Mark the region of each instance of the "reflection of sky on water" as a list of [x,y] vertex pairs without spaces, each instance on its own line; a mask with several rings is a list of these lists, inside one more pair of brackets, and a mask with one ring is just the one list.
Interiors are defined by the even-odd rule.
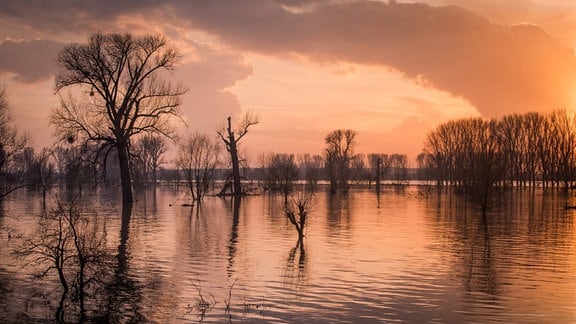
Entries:
[[[336,322],[401,320],[410,322],[519,321],[570,321],[576,312],[574,230],[571,213],[562,209],[567,198],[557,192],[527,191],[506,194],[484,223],[474,207],[462,199],[432,190],[420,192],[418,187],[398,188],[384,187],[379,198],[369,189],[353,190],[348,196],[332,197],[321,191],[314,198],[303,245],[298,244],[296,230],[282,214],[282,197],[260,196],[246,197],[237,207],[231,201],[208,196],[201,208],[180,206],[187,198],[163,187],[140,193],[133,209],[125,248],[126,274],[134,291],[116,296],[117,310],[129,313],[131,317],[160,322],[200,320],[195,308],[199,296],[215,302],[202,319],[207,322],[234,320],[293,322],[298,321]],[[11,261],[10,251],[15,239],[2,230],[0,236],[1,255],[0,274],[0,307],[11,317],[23,312],[35,318],[50,316],[51,312],[47,304],[34,303],[26,294],[36,282],[32,283],[26,269],[21,269]],[[40,206],[33,197],[20,193],[4,202],[0,224],[24,231],[33,229]],[[121,242],[119,238],[121,219],[118,209],[93,197],[94,217],[105,217],[110,246],[117,247]],[[55,280],[41,283],[52,290],[58,289]],[[226,303],[230,303],[230,312],[226,313]]]

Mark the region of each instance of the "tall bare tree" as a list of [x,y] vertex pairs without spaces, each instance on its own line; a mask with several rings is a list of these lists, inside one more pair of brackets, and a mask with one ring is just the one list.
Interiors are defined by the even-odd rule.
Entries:
[[180,144],[177,160],[177,166],[184,171],[186,179],[188,182],[190,192],[194,200],[200,203],[207,192],[214,179],[215,172],[220,163],[220,157],[221,147],[219,143],[204,134],[196,133],[183,140]]
[[334,193],[339,190],[347,190],[350,173],[350,164],[354,155],[354,151],[356,132],[348,129],[346,130],[336,130],[329,133],[325,139],[326,147],[325,152],[326,162],[325,166],[327,170],[330,182],[331,193]]
[[179,55],[175,48],[169,46],[166,39],[160,36],[134,36],[130,34],[106,34],[96,33],[90,37],[86,44],[70,44],[60,51],[56,59],[58,70],[55,80],[55,91],[60,92],[66,88],[77,89],[74,95],[71,91],[68,96],[61,96],[61,106],[52,112],[51,122],[62,137],[76,136],[86,142],[91,141],[101,144],[101,152],[107,153],[113,148],[117,153],[121,178],[123,202],[131,204],[133,200],[129,162],[130,141],[133,136],[143,133],[170,135],[169,117],[179,115],[180,96],[186,92],[183,88],[173,85],[163,77],[165,73],[173,71],[179,60]]
[[237,127],[233,129],[232,126],[231,117],[227,117],[227,126],[222,128],[217,131],[218,135],[225,144],[226,148],[230,155],[232,167],[233,187],[233,193],[235,197],[241,197],[242,191],[240,169],[240,161],[238,147],[241,139],[247,134],[249,127],[258,123],[258,117],[250,113],[246,113],[241,120]]

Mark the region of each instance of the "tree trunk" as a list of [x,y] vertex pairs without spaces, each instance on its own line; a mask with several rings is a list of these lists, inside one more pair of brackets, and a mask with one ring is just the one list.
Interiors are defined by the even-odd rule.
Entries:
[[129,161],[128,146],[127,142],[123,141],[119,141],[116,146],[118,155],[119,164],[121,181],[122,195],[122,199],[123,203],[128,204],[132,204],[133,200],[131,183],[131,179]]
[[242,194],[241,182],[240,173],[239,159],[237,149],[237,145],[234,133],[231,128],[231,119],[232,118],[228,117],[228,126],[227,131],[228,129],[229,145],[229,150],[231,157],[232,166],[233,184],[233,191],[235,197],[240,197]]

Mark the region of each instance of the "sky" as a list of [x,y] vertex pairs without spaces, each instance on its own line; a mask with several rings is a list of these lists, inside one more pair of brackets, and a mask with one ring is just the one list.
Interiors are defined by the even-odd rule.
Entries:
[[91,1],[61,0],[2,0],[0,4],[0,80],[7,88],[11,111],[19,128],[30,135],[36,147],[51,146],[56,140],[47,118],[60,101],[54,91],[55,56],[67,43],[84,43],[95,32],[112,33],[163,34],[183,57],[172,78],[188,89],[181,107],[186,124],[178,127],[180,133],[199,131],[212,135],[229,115],[235,119],[249,111],[258,115],[260,123],[251,128],[243,143],[248,158],[254,162],[261,153],[322,153],[325,135],[335,129],[345,128],[357,131],[357,153],[405,153],[412,161],[421,150],[426,133],[441,123],[455,118],[474,117],[497,118],[507,114],[534,111],[544,112],[560,108],[576,109],[576,2],[557,0],[436,0],[420,1],[310,0],[113,0]]

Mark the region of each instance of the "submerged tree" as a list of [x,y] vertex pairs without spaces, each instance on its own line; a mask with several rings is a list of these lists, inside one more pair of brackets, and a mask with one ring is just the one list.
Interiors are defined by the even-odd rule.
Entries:
[[294,159],[294,155],[290,154],[272,154],[265,160],[265,167],[267,175],[267,185],[269,190],[280,192],[284,195],[285,200],[287,203],[288,196],[294,189],[296,181],[298,177],[298,168]]
[[55,170],[55,165],[52,159],[52,151],[44,147],[40,152],[36,153],[32,148],[26,148],[23,152],[21,162],[26,170],[25,175],[26,182],[28,186],[34,189],[41,190],[43,195],[43,200],[45,203],[47,191],[50,190],[54,182]]
[[118,158],[124,203],[133,203],[129,159],[130,141],[135,135],[144,133],[151,134],[170,135],[169,117],[179,115],[180,96],[186,92],[183,88],[174,86],[163,78],[163,73],[173,71],[179,59],[178,51],[168,45],[167,40],[160,36],[136,36],[129,34],[106,34],[96,33],[89,38],[87,43],[67,45],[57,56],[58,72],[55,79],[55,88],[58,93],[65,88],[78,88],[76,95],[61,96],[61,106],[52,113],[51,122],[62,137],[76,136],[86,142],[95,142],[102,146],[100,151],[107,155],[111,148],[115,150]]
[[303,177],[306,181],[306,186],[309,191],[314,192],[316,188],[317,184],[321,177],[323,166],[323,157],[320,155],[301,154],[303,155],[298,155],[299,168],[303,170]]
[[62,289],[56,312],[56,322],[64,322],[66,301],[78,302],[80,322],[86,320],[86,301],[88,297],[99,298],[104,297],[98,292],[106,285],[111,268],[112,255],[107,247],[105,227],[90,218],[74,203],[64,204],[58,202],[56,207],[51,213],[39,219],[39,223],[35,232],[23,237],[14,251],[23,261],[23,266],[33,265],[40,267],[40,273],[36,276],[41,279],[55,271]]
[[354,151],[356,132],[348,129],[349,130],[335,130],[328,134],[325,139],[326,146],[325,153],[325,166],[329,177],[331,193],[341,190],[348,191],[348,182],[350,174],[350,164],[354,155]]
[[19,134],[17,129],[13,122],[12,117],[9,112],[9,108],[6,88],[0,84],[0,200],[14,191],[27,185],[22,177],[23,170],[22,165],[18,162],[18,158],[23,152],[27,146],[29,141],[27,137]]
[[301,193],[289,203],[287,201],[285,204],[285,215],[295,228],[298,234],[298,243],[302,243],[307,222],[307,217],[310,210],[310,195],[305,193]]
[[179,150],[176,162],[178,168],[184,171],[186,180],[188,181],[190,193],[195,201],[200,203],[208,191],[210,186],[213,182],[216,169],[220,163],[219,157],[220,157],[221,146],[217,142],[206,135],[199,133],[195,133],[180,143]]
[[232,128],[231,117],[227,117],[227,126],[217,131],[218,135],[225,144],[226,148],[230,155],[232,168],[233,187],[232,187],[234,196],[239,197],[243,194],[241,185],[240,164],[239,152],[238,152],[240,140],[247,134],[249,127],[258,123],[258,118],[250,113],[246,113],[239,124],[235,129]]
[[141,171],[145,181],[149,181],[148,175],[152,172],[152,180],[154,184],[157,182],[157,173],[161,165],[165,163],[163,157],[168,148],[165,138],[151,134],[146,134],[146,135],[138,139],[134,146],[135,146],[134,153],[135,157],[133,158],[139,163],[134,163],[139,166],[138,170]]
[[372,153],[367,155],[368,159],[369,165],[371,172],[371,180],[374,180],[377,193],[380,189],[380,183],[382,179],[386,176],[390,168],[390,160],[388,154],[382,154]]

